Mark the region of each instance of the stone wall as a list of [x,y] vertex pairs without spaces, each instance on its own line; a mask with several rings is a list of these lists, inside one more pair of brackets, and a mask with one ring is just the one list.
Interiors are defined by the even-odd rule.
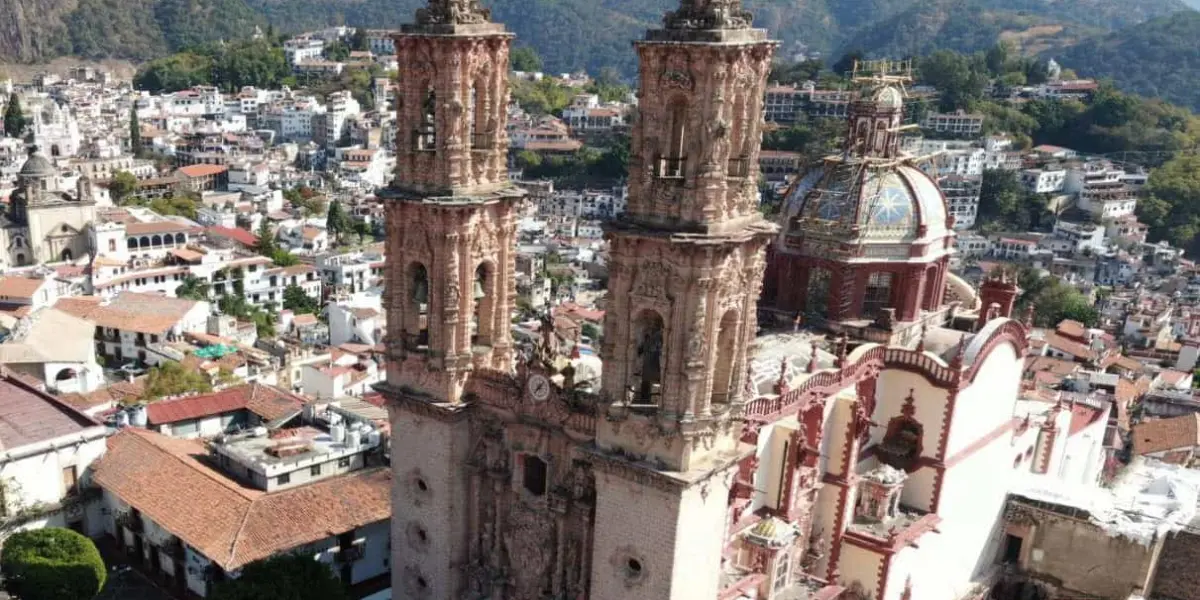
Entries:
[[1184,531],[1170,534],[1166,537],[1153,586],[1153,595],[1168,600],[1200,600],[1200,571],[1195,568],[1200,562],[1200,534]]

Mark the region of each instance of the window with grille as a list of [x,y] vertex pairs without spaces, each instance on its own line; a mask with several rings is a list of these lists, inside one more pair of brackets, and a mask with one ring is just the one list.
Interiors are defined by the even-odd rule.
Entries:
[[890,307],[891,301],[892,273],[877,272],[870,275],[865,292],[863,310],[864,315],[872,317],[876,316],[885,308]]

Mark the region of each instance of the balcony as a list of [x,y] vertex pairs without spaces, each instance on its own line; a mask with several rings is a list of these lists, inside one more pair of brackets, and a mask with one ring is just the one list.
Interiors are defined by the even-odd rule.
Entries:
[[667,158],[658,158],[656,174],[659,178],[678,179],[684,178],[685,168],[687,157]]
[[365,557],[365,540],[358,540],[350,546],[340,547],[336,558],[337,562],[345,564],[355,562]]

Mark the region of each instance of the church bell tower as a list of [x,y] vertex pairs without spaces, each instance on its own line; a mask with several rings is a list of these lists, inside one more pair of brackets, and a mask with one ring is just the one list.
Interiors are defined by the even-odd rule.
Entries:
[[595,465],[605,475],[597,478],[596,551],[593,566],[593,596],[599,598],[711,598],[717,595],[724,530],[712,524],[723,522],[735,463],[750,450],[739,443],[741,414],[746,401],[747,349],[757,330],[756,312],[767,245],[778,229],[759,213],[757,182],[764,90],[775,45],[736,0],[682,0],[678,9],[665,15],[662,26],[634,44],[640,60],[638,118],[633,129],[627,212],[609,227],[610,271],[602,353],[604,368],[602,393],[607,410],[598,427]]
[[524,193],[508,181],[506,165],[509,48],[513,36],[474,0],[433,0],[417,11],[415,24],[405,26],[394,38],[400,69],[397,115],[397,165],[392,184],[379,194],[387,203],[387,290],[389,363],[386,383],[378,387],[389,400],[394,481],[393,552],[393,597],[400,599],[460,598],[468,528],[466,464],[469,438],[464,387],[471,372],[479,368],[511,372],[513,357],[510,317],[515,301],[515,244],[517,212]]

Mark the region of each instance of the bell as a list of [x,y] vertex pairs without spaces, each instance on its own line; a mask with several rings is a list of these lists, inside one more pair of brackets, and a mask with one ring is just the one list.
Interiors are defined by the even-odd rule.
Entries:
[[415,283],[412,296],[414,301],[420,304],[425,304],[428,300],[428,285],[425,279],[418,279]]
[[482,279],[476,279],[474,283],[473,292],[473,298],[477,301],[483,299],[486,295],[483,288]]

